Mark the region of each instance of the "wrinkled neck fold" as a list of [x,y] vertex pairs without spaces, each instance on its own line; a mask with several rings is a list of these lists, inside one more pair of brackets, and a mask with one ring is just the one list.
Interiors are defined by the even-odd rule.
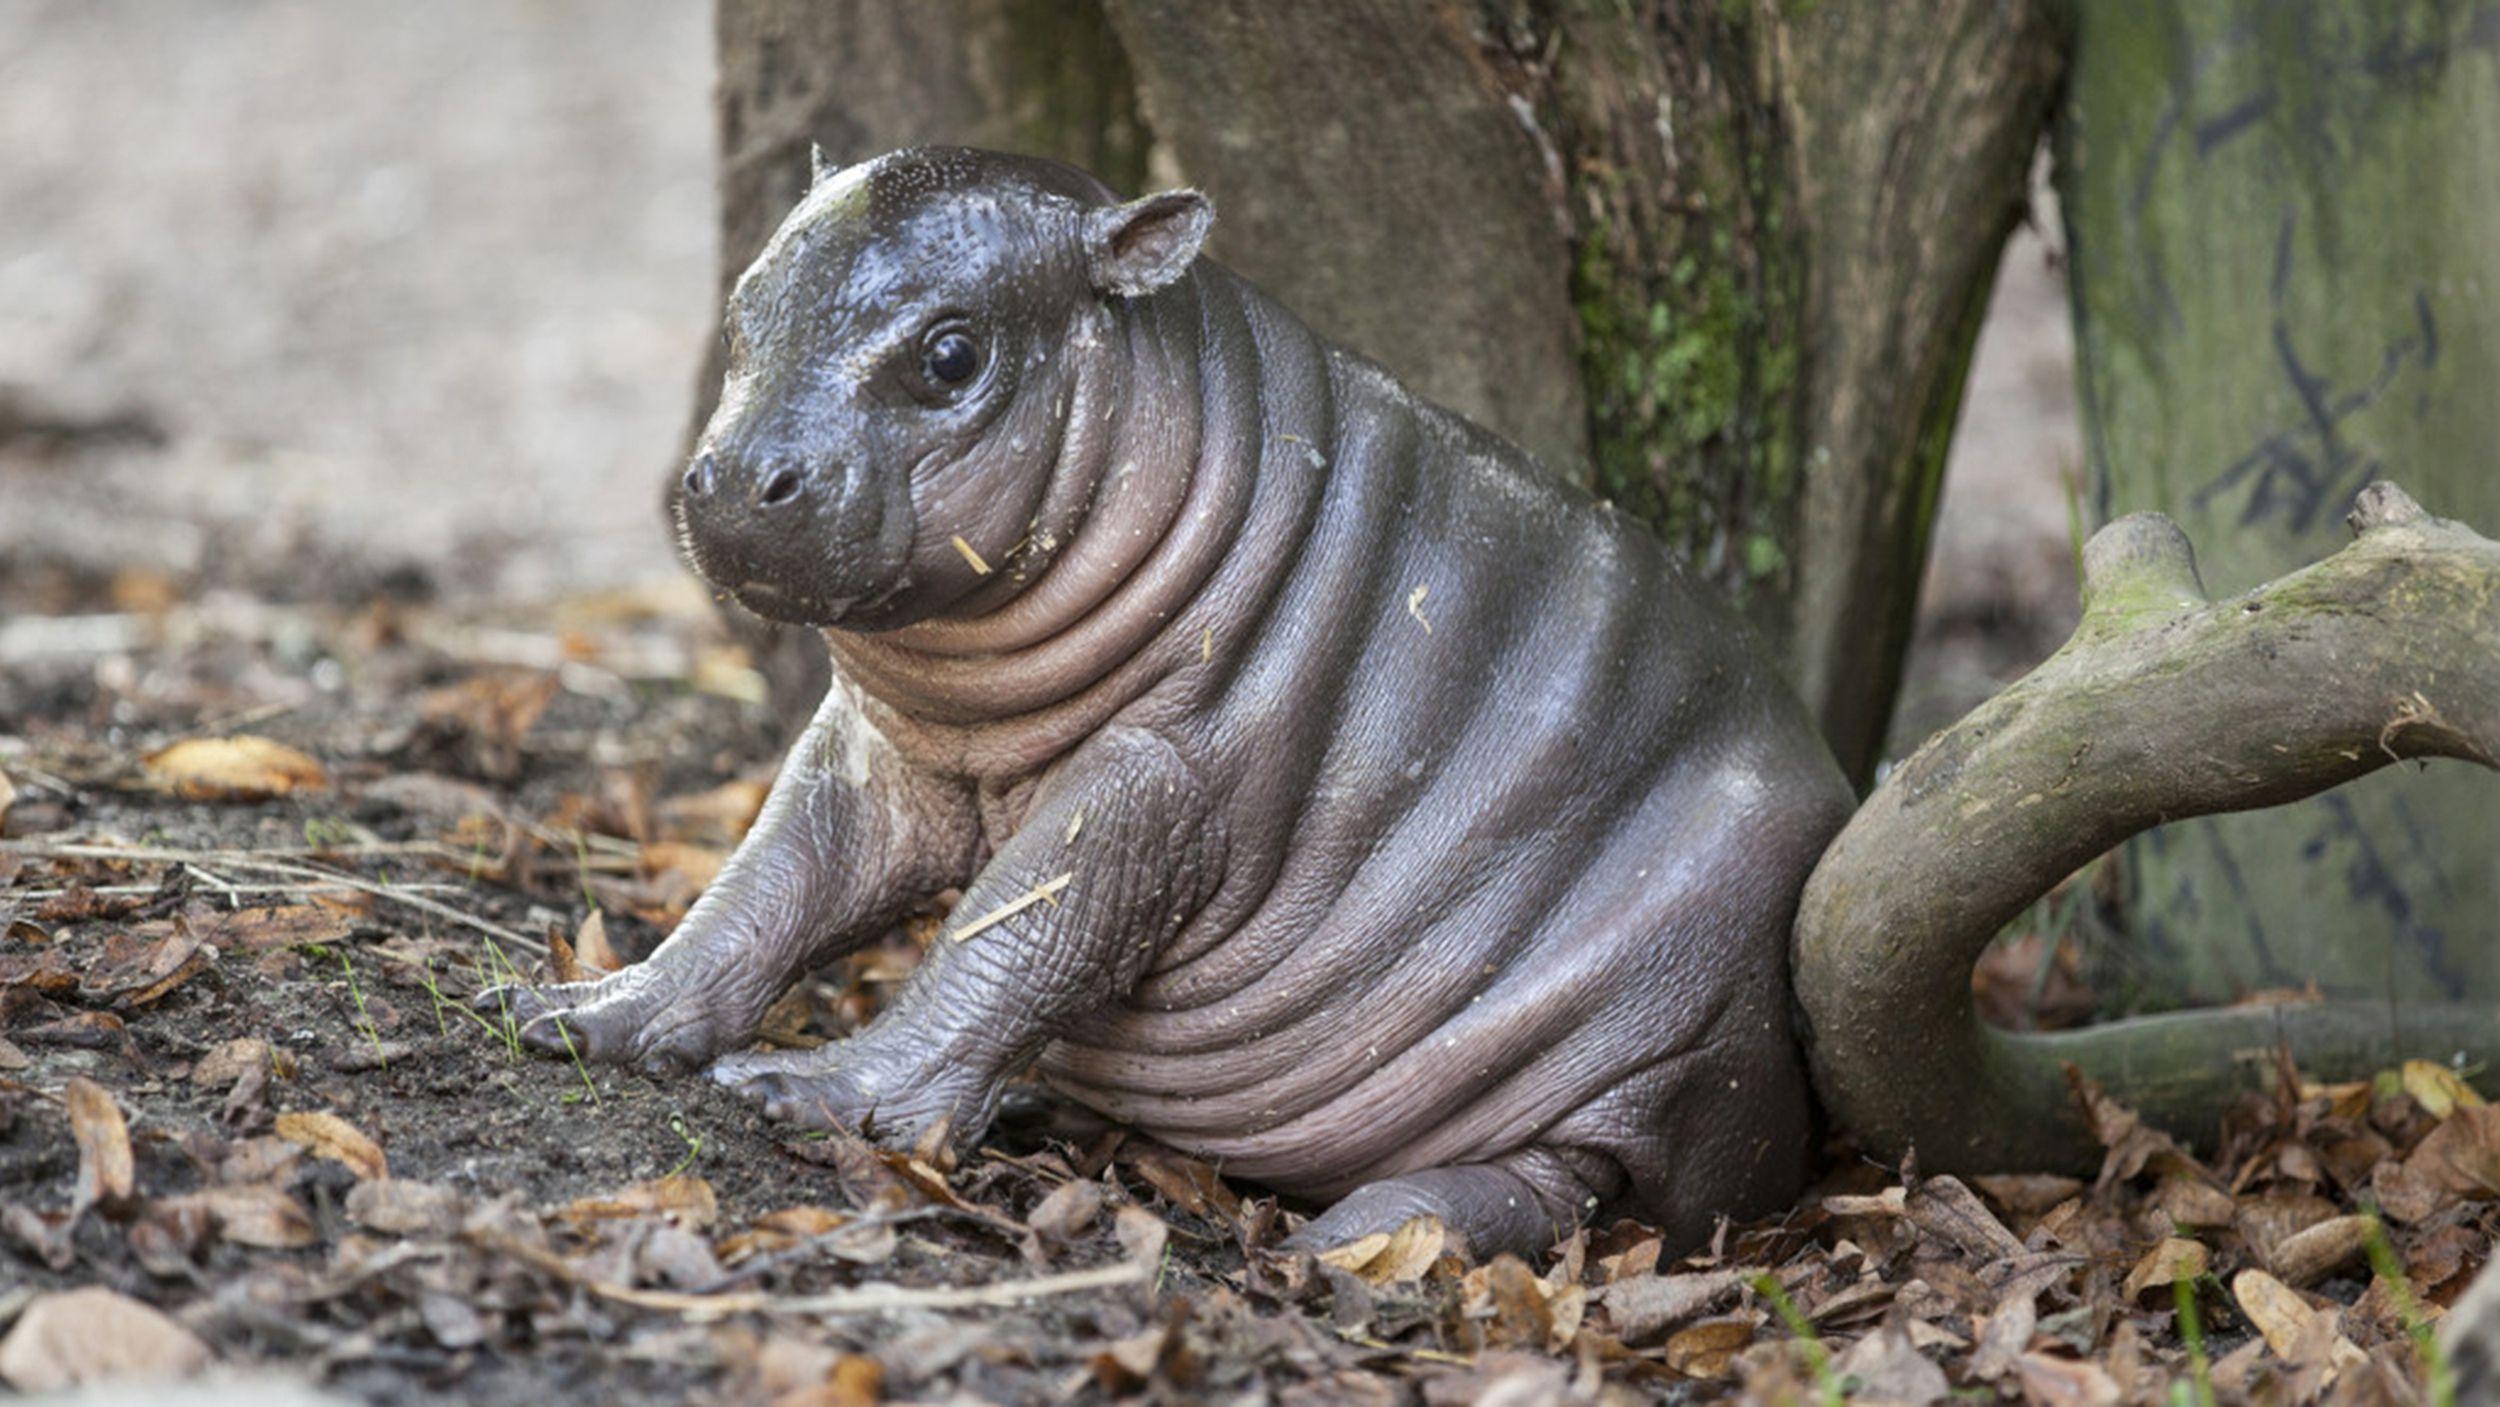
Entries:
[[1233,281],[1194,275],[1151,297],[1111,304],[1098,346],[1080,348],[1065,434],[1034,533],[1060,539],[1041,546],[1049,559],[1027,586],[979,613],[931,620],[881,634],[826,633],[838,665],[903,724],[945,728],[1036,715],[1040,733],[1074,739],[1152,683],[1130,665],[1219,568],[1248,515],[1262,450],[1259,372],[1244,299]]

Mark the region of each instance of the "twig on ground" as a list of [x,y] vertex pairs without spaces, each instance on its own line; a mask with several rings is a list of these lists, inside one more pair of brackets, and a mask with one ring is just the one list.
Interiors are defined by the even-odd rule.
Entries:
[[265,852],[219,850],[199,851],[74,843],[17,842],[0,842],[0,853],[24,854],[40,858],[83,858],[169,864],[212,864],[234,869],[341,885],[485,933],[539,957],[547,954],[546,944],[540,940],[414,893],[405,886],[264,858]]
[[647,1290],[595,1278],[559,1254],[500,1233],[478,1230],[465,1237],[482,1249],[502,1253],[600,1297],[646,1309],[680,1314],[699,1322],[741,1313],[825,1315],[874,1313],[894,1310],[1004,1307],[1051,1296],[1144,1282],[1147,1268],[1130,1260],[1079,1271],[973,1286],[915,1288],[876,1283],[809,1296],[780,1296],[758,1291],[708,1294]]

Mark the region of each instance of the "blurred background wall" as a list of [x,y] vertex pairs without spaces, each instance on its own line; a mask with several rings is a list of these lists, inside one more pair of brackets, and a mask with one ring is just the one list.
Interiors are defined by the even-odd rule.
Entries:
[[[0,0],[0,611],[107,609],[115,574],[303,599],[352,598],[386,588],[463,598],[560,596],[674,573],[655,508],[658,482],[679,447],[710,320],[715,189],[710,6],[667,0]],[[2079,463],[2064,289],[2044,211],[2008,248],[1953,455],[1897,739],[1915,742],[2062,639],[2073,606],[2064,481]]]

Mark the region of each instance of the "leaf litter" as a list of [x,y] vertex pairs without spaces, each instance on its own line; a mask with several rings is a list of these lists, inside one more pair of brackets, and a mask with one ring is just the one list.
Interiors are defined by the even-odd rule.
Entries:
[[[277,1367],[373,1401],[537,1402],[587,1386],[597,1400],[1633,1401],[2155,1403],[2214,1402],[2428,1402],[2432,1335],[2489,1257],[2500,1214],[2500,1116],[2457,1071],[2417,1061],[2358,1084],[2301,1084],[2248,1100],[2210,1148],[2192,1148],[2079,1083],[2074,1095],[2107,1151],[2097,1175],[1930,1176],[1828,1149],[1826,1180],[1787,1211],[1672,1257],[1654,1229],[1627,1220],[1589,1228],[1545,1256],[1474,1261],[1428,1220],[1316,1256],[1280,1248],[1306,1210],[1021,1087],[979,1151],[889,1150],[772,1125],[707,1083],[535,1060],[467,995],[502,975],[587,980],[651,950],[752,822],[769,782],[775,732],[750,690],[683,681],[748,672],[706,614],[577,616],[526,666],[527,626],[487,631],[398,603],[387,613],[307,613],[297,633],[353,667],[333,694],[290,690],[265,638],[180,631],[141,668],[0,671],[0,1185],[0,1381],[37,1392],[111,1377]],[[939,914],[800,985],[766,1025],[786,1045],[840,1040],[869,1020],[944,924]],[[2006,1024],[2063,1024],[2087,1006],[2065,950],[2040,942],[1996,952],[1977,979]],[[200,728],[211,717],[256,717],[251,733]]]

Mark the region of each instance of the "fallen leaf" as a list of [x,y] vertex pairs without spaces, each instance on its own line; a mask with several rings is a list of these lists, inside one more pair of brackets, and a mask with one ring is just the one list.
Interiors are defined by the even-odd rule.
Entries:
[[111,1049],[121,1044],[126,1025],[122,1019],[110,1012],[83,1011],[58,1019],[43,1022],[17,1031],[17,1039],[27,1045],[53,1045],[96,1050]]
[[[2231,1282],[2233,1294],[2247,1320],[2258,1329],[2269,1349],[2285,1362],[2298,1363],[2306,1356],[2300,1353],[2302,1336],[2313,1331],[2322,1314],[2298,1293],[2262,1270],[2250,1269],[2241,1271]],[[2346,1339],[2333,1335],[2331,1353],[2337,1367],[2363,1360],[2364,1355]]]
[[2148,1289],[2164,1288],[2183,1280],[2193,1280],[2207,1272],[2210,1266],[2210,1253],[2201,1242],[2167,1237],[2139,1259],[2122,1286],[2122,1296],[2131,1301]]
[[1678,1331],[1669,1338],[1664,1348],[1664,1357],[1668,1367],[1679,1373],[1696,1378],[1718,1378],[1726,1376],[1734,1356],[1753,1341],[1756,1323],[1749,1317],[1730,1317],[1702,1321]]
[[1129,1160],[1137,1172],[1172,1204],[1203,1219],[1232,1219],[1239,1211],[1239,1197],[1210,1165],[1172,1150],[1148,1146]]
[[2021,1255],[2025,1250],[2023,1243],[2002,1225],[1969,1187],[1950,1175],[1924,1178],[1904,1198],[1904,1213],[1923,1233],[1947,1242],[1981,1263]]
[[447,1235],[456,1230],[466,1201],[451,1188],[432,1183],[396,1178],[359,1181],[344,1197],[344,1210],[351,1221],[370,1230],[397,1235]]
[[2485,1199],[2500,1193],[2500,1107],[2459,1107],[2421,1140],[2404,1164],[2406,1170],[2453,1194]]
[[2345,1266],[2362,1254],[2372,1234],[2373,1219],[2363,1215],[2342,1215],[2325,1220],[2279,1240],[2265,1254],[2271,1271],[2294,1288],[2306,1286]]
[[728,857],[725,850],[676,841],[656,841],[640,847],[637,866],[643,878],[684,891],[688,899],[709,886],[717,877]]
[[216,954],[184,925],[154,940],[143,943],[121,933],[108,938],[103,958],[90,967],[80,986],[90,1001],[109,1002],[121,1010],[148,1007],[208,967]]
[[21,1071],[31,1067],[32,1060],[16,1045],[4,1038],[0,1038],[0,1071]]
[[135,1163],[125,1120],[111,1094],[84,1076],[71,1076],[66,1083],[64,1096],[79,1157],[73,1212],[101,1204],[111,1209],[132,1197],[135,1184]]
[[1461,1285],[1467,1318],[1482,1325],[1488,1344],[1499,1347],[1519,1347],[1547,1353],[1560,1352],[1577,1332],[1586,1309],[1587,1291],[1577,1282],[1556,1288],[1541,1281],[1517,1256],[1505,1253],[1468,1273]]
[[28,1304],[0,1345],[0,1378],[22,1392],[56,1392],[103,1382],[167,1381],[192,1377],[213,1361],[208,1347],[191,1331],[153,1307],[98,1285],[40,1295]]
[[662,800],[655,809],[662,834],[668,839],[720,846],[735,846],[751,828],[769,794],[767,781],[742,777],[725,782],[706,791]]
[[2486,1101],[2455,1072],[2445,1065],[2425,1060],[2413,1059],[2404,1062],[2400,1070],[2401,1087],[2433,1119],[2445,1119],[2458,1109],[2472,1109],[2484,1107]]
[[2114,1407],[2125,1398],[2120,1387],[2110,1374],[2094,1363],[2053,1356],[2046,1353],[2023,1353],[2014,1365],[2027,1403],[2034,1407]]
[[1440,1257],[1449,1239],[1445,1225],[1436,1217],[1418,1215],[1390,1232],[1373,1234],[1320,1253],[1318,1260],[1353,1274],[1374,1287],[1419,1279]]
[[345,1165],[360,1179],[384,1179],[390,1175],[384,1151],[357,1127],[335,1115],[323,1112],[290,1112],[277,1115],[274,1133],[317,1157],[327,1158]]
[[1751,1278],[1746,1271],[1728,1270],[1664,1275],[1651,1274],[1631,1276],[1606,1287],[1602,1299],[1618,1336],[1627,1342],[1642,1342],[1656,1337],[1665,1330],[1707,1312],[1734,1295]]
[[233,910],[203,919],[196,927],[204,941],[221,948],[238,947],[251,952],[342,942],[352,934],[358,915],[349,907],[319,902]]
[[205,1212],[213,1221],[221,1237],[236,1244],[267,1249],[291,1249],[313,1244],[318,1238],[313,1222],[298,1202],[280,1187],[269,1183],[248,1183],[210,1188],[164,1200],[177,1210],[196,1208]]
[[1171,1228],[1154,1214],[1134,1206],[1123,1206],[1115,1213],[1114,1226],[1115,1235],[1130,1259],[1154,1271],[1159,1271]]
[[573,943],[574,952],[582,968],[592,976],[603,976],[620,970],[625,964],[616,952],[606,933],[602,910],[593,909],[583,924]]
[[1969,1369],[1971,1376],[1982,1381],[1994,1381],[2015,1369],[2028,1346],[2037,1327],[2036,1297],[2029,1293],[2018,1293],[2001,1300],[1979,1327]]
[[260,736],[238,735],[230,737],[182,740],[143,758],[143,767],[158,785],[184,799],[210,801],[258,801],[289,795],[302,790],[326,788],[329,778],[319,762],[306,754]]
[[1896,1312],[1873,1333],[1859,1339],[1833,1361],[1832,1372],[1855,1383],[1856,1395],[1861,1401],[1920,1407],[1943,1400],[1952,1390],[1942,1370],[1919,1351],[1911,1339],[1905,1317]]
[[424,742],[456,754],[455,767],[463,763],[478,774],[498,780],[508,780],[520,772],[521,742],[561,690],[556,675],[539,671],[505,670],[484,672],[423,693],[417,703],[424,725]]
[[611,1196],[578,1199],[563,1209],[560,1216],[578,1226],[604,1220],[627,1219],[651,1215],[667,1215],[693,1230],[708,1229],[718,1218],[717,1198],[709,1182],[696,1174],[674,1174],[632,1185]]
[[1104,1199],[1101,1185],[1089,1180],[1076,1179],[1062,1184],[1042,1199],[1027,1216],[1026,1225],[1046,1239],[1064,1243],[1072,1241],[1092,1230],[1099,1217]]
[[4,833],[9,813],[15,803],[18,793],[15,786],[5,771],[0,771],[0,833]]

